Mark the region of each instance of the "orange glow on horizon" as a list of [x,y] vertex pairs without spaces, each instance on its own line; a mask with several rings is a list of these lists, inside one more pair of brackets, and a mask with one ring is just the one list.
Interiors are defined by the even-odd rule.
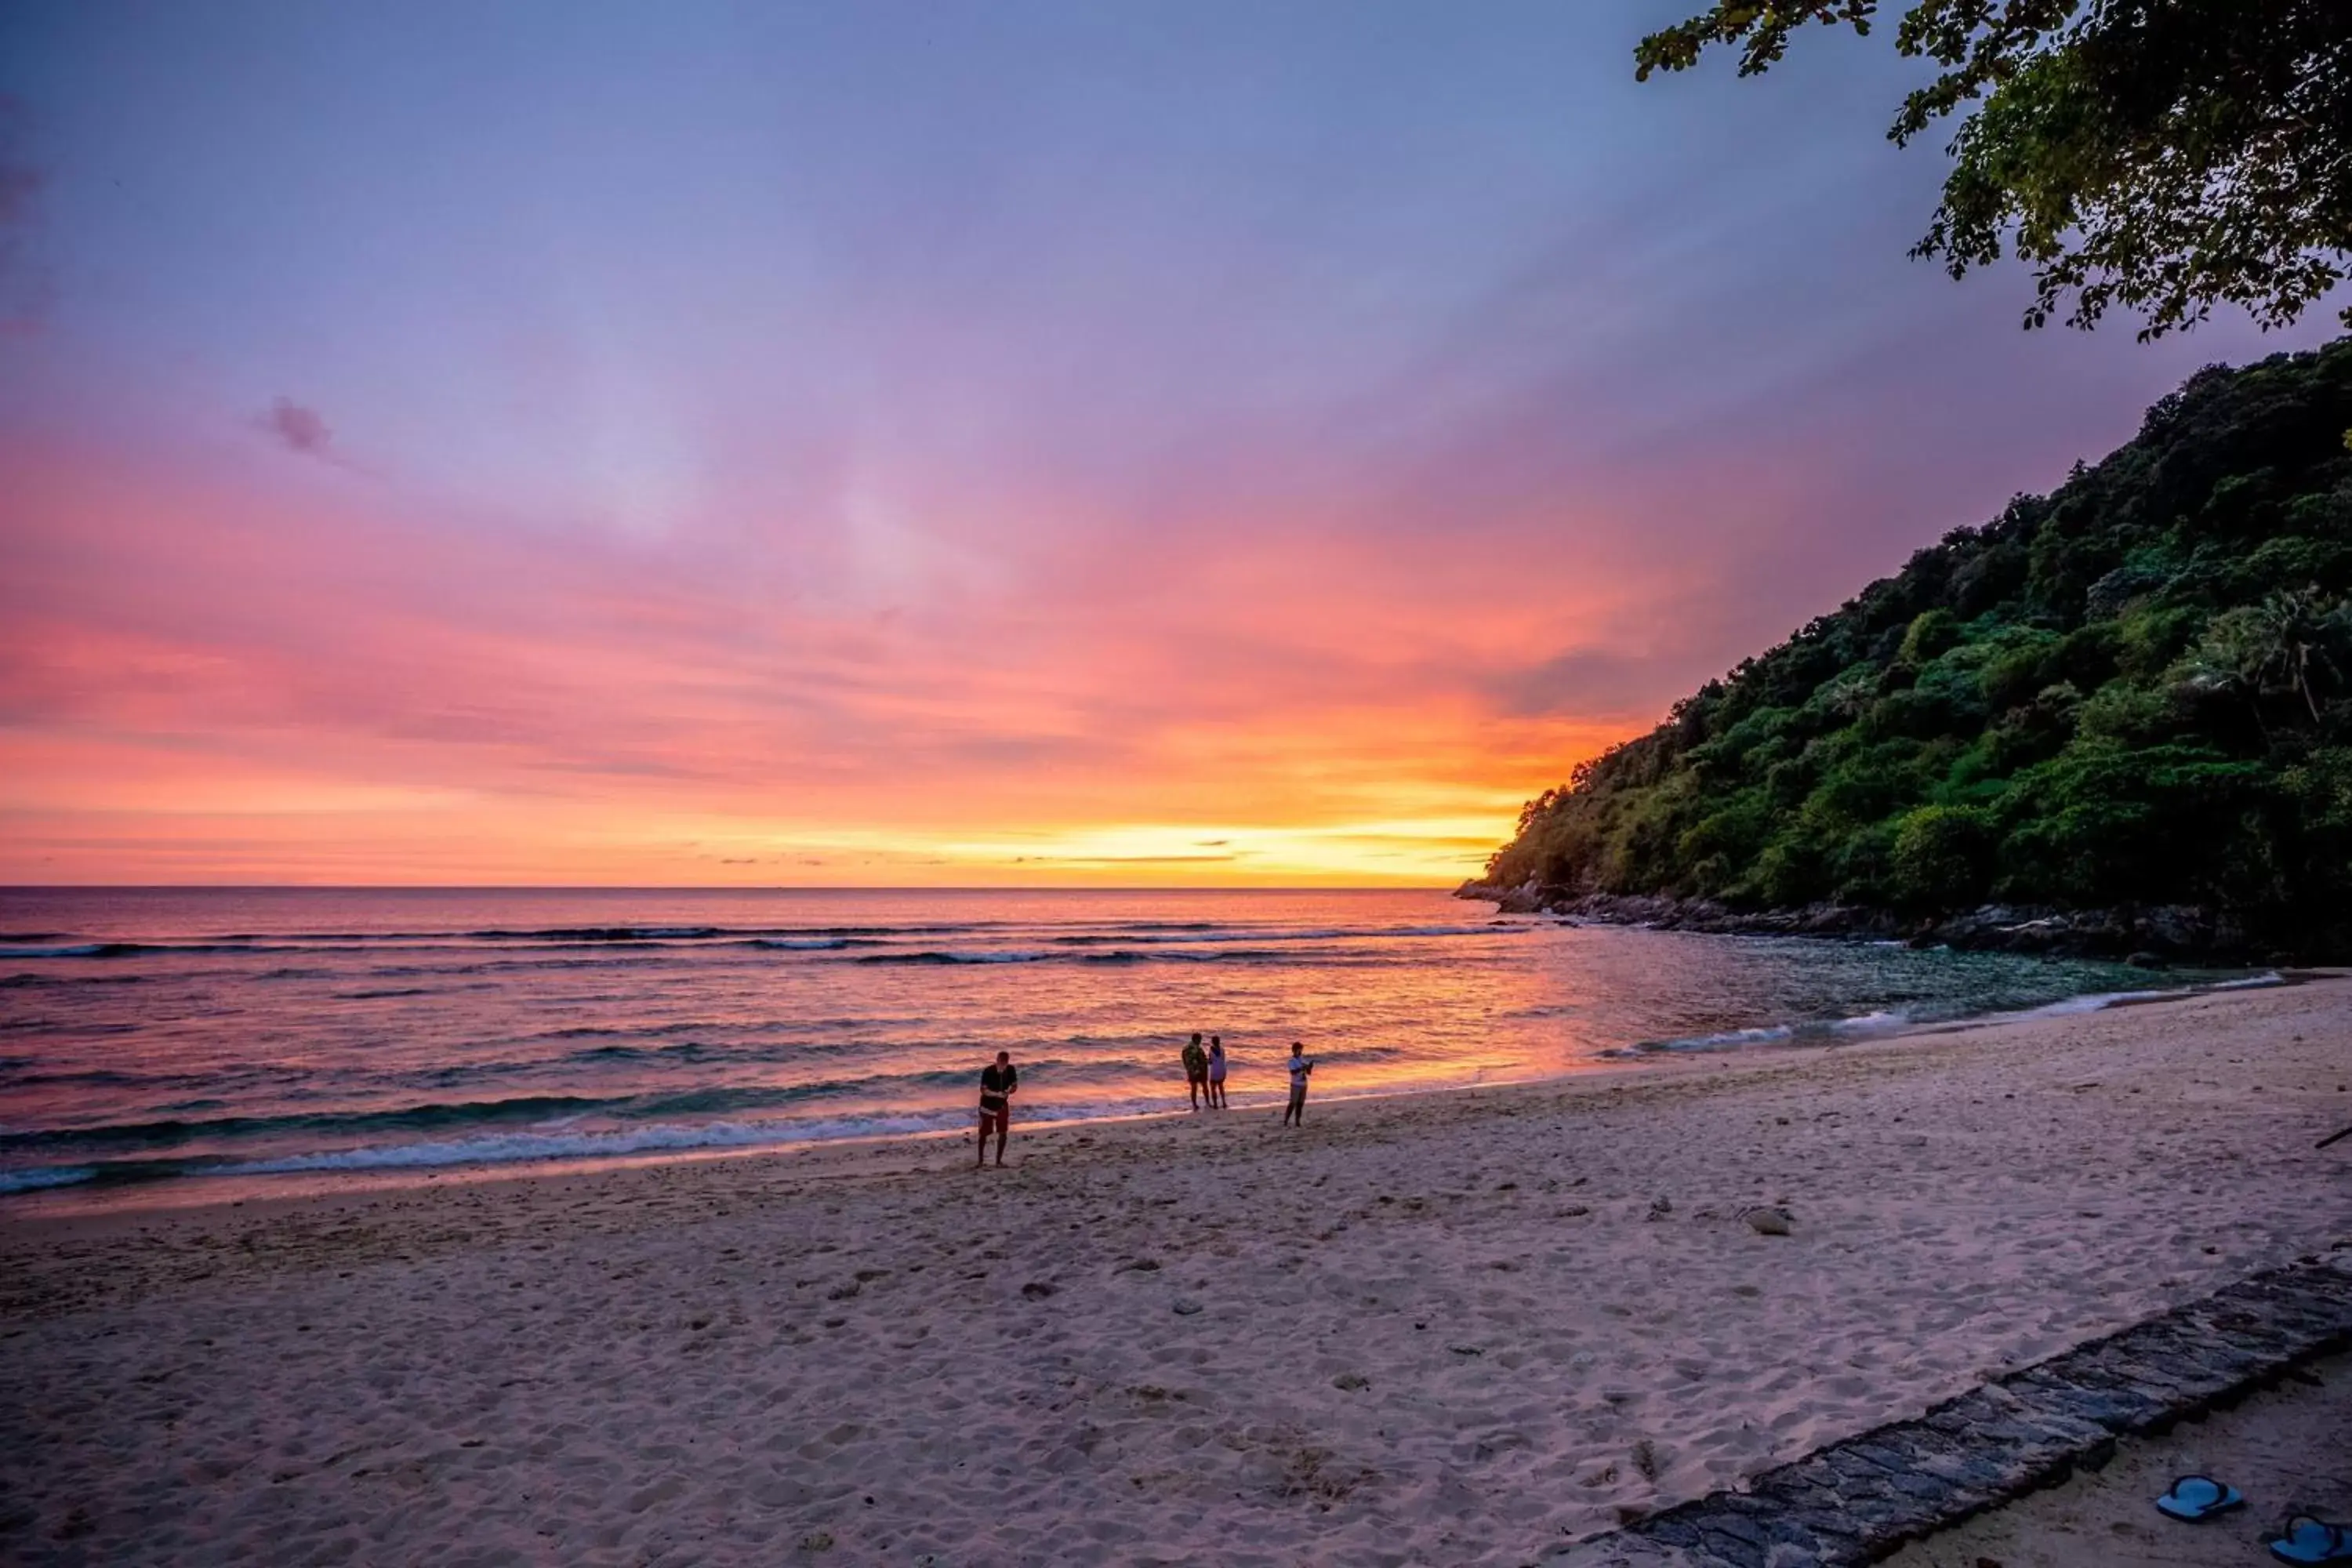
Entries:
[[[560,542],[448,522],[358,484],[263,482],[195,463],[156,472],[92,454],[0,453],[23,481],[5,504],[11,610],[0,633],[0,672],[16,696],[0,742],[0,880],[13,882],[858,886],[1446,886],[1476,871],[1537,784],[1642,725],[1637,718],[1514,712],[1490,689],[1568,615],[1488,606],[1489,570],[1446,549],[1372,550],[1313,527],[1228,537],[1210,555],[1104,563],[1080,529],[1038,533],[925,582],[919,535],[899,538],[887,595],[853,562],[819,593],[735,582],[733,565],[588,531]],[[1606,623],[1617,594],[1599,594],[1583,614]],[[1075,574],[1094,585],[1075,598],[1055,585]]]

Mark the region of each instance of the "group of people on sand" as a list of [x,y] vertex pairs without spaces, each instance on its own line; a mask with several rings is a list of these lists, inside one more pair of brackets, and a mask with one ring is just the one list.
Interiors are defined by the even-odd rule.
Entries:
[[1202,1034],[1195,1032],[1182,1050],[1181,1057],[1192,1110],[1227,1108],[1224,1091],[1228,1065],[1220,1037],[1212,1036],[1204,1053]]
[[[1009,1138],[1010,1100],[1019,1089],[1018,1072],[1007,1051],[1000,1050],[980,1077],[978,1164],[987,1165],[992,1136],[996,1143],[995,1163],[1003,1166]],[[1194,1033],[1181,1053],[1192,1110],[1228,1109],[1225,1087],[1230,1066],[1219,1036],[1210,1036],[1204,1048],[1202,1034]],[[1293,1041],[1287,1063],[1289,1088],[1282,1125],[1302,1125],[1308,1082],[1316,1059],[1305,1055],[1302,1042]]]
[[[1225,1110],[1225,1041],[1213,1035],[1209,1037],[1209,1046],[1202,1049],[1197,1034],[1183,1050],[1183,1086],[1194,1110]],[[1282,1109],[1282,1126],[1305,1126],[1307,1116],[1307,1079],[1315,1070],[1315,1060],[1300,1041],[1291,1040],[1291,1097]]]
[[[1228,1109],[1225,1088],[1229,1065],[1220,1037],[1211,1035],[1204,1049],[1202,1034],[1194,1033],[1181,1054],[1192,1110]],[[1293,1041],[1288,1060],[1289,1095],[1283,1119],[1283,1125],[1302,1124],[1308,1079],[1314,1068],[1314,1059],[1304,1055],[1303,1043]]]

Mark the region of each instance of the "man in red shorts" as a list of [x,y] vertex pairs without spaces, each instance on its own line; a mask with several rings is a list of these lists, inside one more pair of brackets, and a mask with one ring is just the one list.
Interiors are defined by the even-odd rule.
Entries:
[[1018,1071],[1010,1062],[1009,1052],[1000,1050],[993,1065],[982,1069],[979,1106],[979,1166],[987,1164],[988,1144],[992,1131],[997,1144],[996,1165],[1003,1166],[1009,1138],[1009,1099],[1018,1089]]

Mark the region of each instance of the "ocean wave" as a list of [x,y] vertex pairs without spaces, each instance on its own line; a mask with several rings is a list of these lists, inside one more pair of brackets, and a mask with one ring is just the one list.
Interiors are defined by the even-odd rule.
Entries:
[[491,1100],[423,1103],[393,1110],[194,1119],[173,1118],[0,1132],[0,1152],[94,1146],[138,1146],[163,1149],[190,1142],[300,1132],[331,1135],[388,1131],[419,1131],[457,1123],[504,1121],[534,1121],[606,1109],[620,1101],[612,1097],[527,1096]]
[[2260,974],[2203,984],[2190,988],[2195,991],[2214,991],[2219,992],[2281,986],[2287,983],[2285,976],[2274,970]]
[[865,955],[851,961],[860,964],[903,964],[922,965],[1018,963],[1045,961],[1057,955],[1033,951],[1016,950],[923,950],[903,952],[883,952]]
[[[569,1053],[562,1060],[580,1063],[656,1062],[691,1064],[737,1054],[697,1041],[690,1040],[670,1045],[648,1046],[618,1044],[599,1046]],[[535,1068],[545,1064],[529,1063],[523,1066]]]
[[[1204,951],[1186,951],[1182,948],[1139,949],[1129,947],[1099,951],[1082,950],[1044,951],[1034,949],[928,949],[869,953],[847,961],[857,964],[909,965],[1004,964],[1043,963],[1099,964],[1244,963],[1304,963],[1299,952],[1273,948],[1219,947]],[[1313,962],[1327,963],[1340,957],[1381,962],[1382,954],[1328,950],[1313,955]]]
[[668,939],[701,939],[720,935],[725,928],[705,925],[650,925],[643,926],[593,926],[562,927],[523,931],[487,930],[467,931],[457,934],[471,940],[534,940],[587,942],[626,942]]
[[[654,1153],[736,1150],[869,1138],[915,1135],[962,1130],[971,1123],[971,1111],[961,1105],[921,1112],[887,1112],[806,1119],[656,1123],[602,1131],[544,1129],[480,1137],[298,1153],[206,1165],[188,1174],[255,1175],[354,1172],[620,1157]],[[1166,1099],[1041,1108],[1024,1114],[1025,1124],[1091,1120],[1169,1110]]]
[[598,1132],[526,1132],[490,1137],[401,1144],[290,1155],[220,1165],[207,1173],[242,1175],[363,1171],[604,1157],[750,1147],[942,1131],[967,1123],[970,1113],[961,1109],[952,1113],[839,1118],[827,1121],[658,1124]]
[[594,957],[478,958],[460,963],[375,964],[355,972],[357,975],[377,979],[493,974],[565,970],[625,970],[663,963],[665,949],[640,949],[610,955]]
[[[637,1042],[685,1036],[727,1036],[747,1045],[803,1052],[870,1048],[870,1041],[831,1037],[836,1031],[880,1028],[919,1032],[929,1021],[921,1016],[863,1016],[799,1019],[784,1016],[736,1016],[732,1017],[693,1017],[661,1023],[568,1026],[517,1037],[520,1042],[614,1040],[637,1049]],[[586,1057],[590,1052],[573,1052],[574,1057]]]
[[239,935],[183,940],[79,940],[0,943],[0,959],[121,958],[172,954],[250,954],[299,952],[361,954],[414,952],[462,952],[483,947],[592,948],[608,946],[698,947],[717,944],[721,939],[743,944],[817,948],[897,937],[951,935],[980,929],[968,924],[896,928],[739,929],[718,927],[661,926],[373,934],[300,933],[274,936]]
[[1812,1038],[1817,1040],[1844,1037],[1862,1037],[1899,1031],[1916,1021],[1911,1014],[1898,1008],[1882,1008],[1847,1017],[1753,1026],[1699,1035],[1641,1042],[1632,1047],[1602,1051],[1601,1056],[1620,1058],[1664,1053],[1704,1053]]
[[689,1021],[664,1025],[640,1024],[611,1026],[572,1026],[540,1032],[530,1038],[553,1040],[613,1037],[634,1039],[652,1036],[714,1030],[725,1026],[706,1021]]
[[250,954],[294,952],[386,953],[404,951],[464,952],[474,947],[534,946],[547,948],[752,946],[782,951],[824,951],[961,934],[1026,932],[1050,947],[1263,943],[1507,935],[1538,929],[1534,924],[1446,923],[1393,927],[1340,926],[1288,930],[1241,921],[1109,921],[1103,929],[1053,935],[1051,922],[979,921],[849,926],[752,927],[694,924],[596,925],[435,931],[236,933],[174,940],[64,940],[62,933],[29,933],[52,940],[17,940],[0,943],[0,959],[45,960],[187,954]]
[[98,1176],[97,1168],[89,1166],[60,1166],[57,1167],[36,1167],[8,1171],[0,1169],[0,1195],[88,1183]]
[[1511,934],[1539,929],[1530,924],[1481,925],[1451,924],[1402,927],[1345,927],[1314,928],[1292,931],[1203,927],[1196,931],[1181,934],[1087,933],[1051,938],[1052,944],[1062,946],[1096,946],[1129,943],[1140,945],[1318,942],[1339,940],[1371,940],[1473,935],[1483,936]]
[[299,942],[247,942],[232,941],[197,941],[177,942],[109,940],[44,944],[0,946],[0,959],[128,958],[152,955],[203,954],[252,954],[312,952],[343,951]]
[[2085,994],[2024,1009],[1980,1016],[1975,1022],[1997,1022],[2068,1016],[2105,1010],[2115,1006],[2190,996],[2208,993],[2273,987],[2286,984],[2284,976],[2273,971],[2256,975],[2167,987]]
[[1907,1026],[1914,1021],[1911,1015],[1900,1009],[1880,1009],[1863,1015],[1833,1021],[1826,1026],[1835,1033],[1862,1035],[1895,1030]]
[[1954,1013],[1932,1010],[1922,1016],[1904,1009],[1880,1009],[1846,1018],[1758,1026],[1696,1036],[1647,1041],[1598,1052],[1603,1058],[1624,1058],[1654,1054],[1717,1051],[1801,1039],[1889,1034],[1923,1023],[1987,1025],[2084,1015],[2121,1005],[2185,997],[2207,993],[2275,986],[2286,983],[2281,974],[2271,973],[2171,987],[2084,993],[2026,1007]]
[[[1276,949],[1224,948],[1212,951],[1142,951],[1120,950],[1086,952],[1075,955],[1077,961],[1088,964],[1117,964],[1120,963],[1300,963],[1297,953]],[[1317,962],[1328,962],[1342,954],[1328,952],[1316,955]]]
[[[832,1077],[792,1084],[719,1084],[690,1089],[634,1089],[625,1093],[533,1095],[419,1102],[391,1109],[201,1118],[174,1117],[0,1131],[0,1153],[123,1148],[159,1150],[266,1139],[305,1139],[333,1142],[375,1134],[432,1131],[467,1126],[573,1121],[588,1117],[643,1121],[769,1110],[854,1096],[921,1100],[952,1094],[973,1082],[973,1068],[958,1067]],[[1141,1064],[1130,1062],[1067,1062],[1041,1058],[1023,1064],[1071,1082],[1130,1073]],[[436,1082],[451,1087],[501,1070],[535,1071],[549,1063],[467,1064],[406,1080],[412,1091]],[[631,1059],[608,1047],[612,1062]]]
[[23,973],[0,977],[0,989],[60,989],[80,986],[147,984],[152,976],[137,973]]
[[1623,1058],[1663,1053],[1697,1053],[1726,1050],[1785,1041],[1794,1037],[1798,1027],[1793,1025],[1771,1025],[1638,1042],[1629,1047],[1611,1048],[1598,1053],[1606,1058]]
[[38,1059],[26,1059],[21,1068],[12,1059],[0,1062],[0,1073],[11,1089],[98,1089],[133,1088],[151,1093],[203,1087],[216,1080],[187,1074],[155,1074],[112,1069],[41,1070],[44,1064]]
[[749,926],[697,925],[646,925],[572,926],[530,929],[484,929],[446,934],[474,941],[511,942],[630,942],[669,940],[709,941],[716,939],[817,939],[944,934],[1000,928],[1008,922],[985,921],[978,922],[930,922],[908,925]]
[[[219,1157],[105,1161],[0,1170],[0,1195],[77,1184],[118,1184],[189,1177],[350,1173],[754,1149],[856,1139],[930,1134],[961,1130],[970,1124],[971,1111],[961,1104],[927,1110],[782,1119],[656,1122],[584,1131],[559,1121],[528,1129],[446,1139],[304,1151],[250,1158]],[[1168,1112],[1170,1096],[1025,1108],[1022,1122],[1031,1126]]]

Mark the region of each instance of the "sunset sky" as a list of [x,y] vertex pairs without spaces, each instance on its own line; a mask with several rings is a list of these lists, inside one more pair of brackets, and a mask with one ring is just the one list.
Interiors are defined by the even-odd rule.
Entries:
[[2095,335],[2018,330],[2030,280],[2012,269],[1957,283],[1903,255],[1933,205],[1943,157],[1881,139],[1909,71],[1885,43],[1826,37],[1759,82],[1717,68],[1637,87],[1632,46],[1697,0],[1500,4],[171,4],[21,0],[0,27],[0,881],[719,884],[1453,882],[1475,868],[1528,794],[1942,534],[2129,436],[2144,405],[2197,366],[2319,342],[2329,313],[2267,340],[2236,319],[2150,347],[2121,319]]

